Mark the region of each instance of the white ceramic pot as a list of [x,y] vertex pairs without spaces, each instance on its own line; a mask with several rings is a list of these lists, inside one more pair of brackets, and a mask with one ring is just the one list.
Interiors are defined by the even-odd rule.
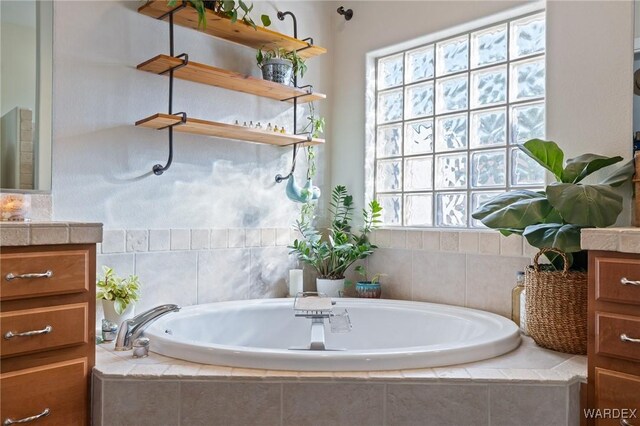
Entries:
[[330,297],[340,297],[342,292],[344,291],[344,287],[345,279],[337,279],[339,280],[317,278],[316,280],[317,292],[325,294]]
[[122,322],[133,317],[134,316],[135,306],[133,303],[130,303],[125,310],[121,315],[116,312],[114,306],[114,301],[102,299],[102,302],[104,314],[104,318],[120,326]]

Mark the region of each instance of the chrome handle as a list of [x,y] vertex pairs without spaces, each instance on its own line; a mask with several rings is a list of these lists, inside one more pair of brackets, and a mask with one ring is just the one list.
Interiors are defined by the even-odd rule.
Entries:
[[48,325],[43,329],[39,330],[27,331],[28,332],[15,333],[11,331],[6,332],[4,335],[4,339],[8,340],[15,337],[25,337],[43,334],[47,334],[52,332],[53,331],[53,327],[49,325]]
[[45,408],[42,412],[36,415],[16,420],[9,418],[5,419],[3,423],[3,426],[7,426],[15,424],[20,424],[32,422],[41,418],[47,416],[51,413],[49,408]]
[[625,277],[622,277],[620,280],[620,284],[625,285],[627,285],[640,286],[640,281],[635,280],[630,280]]
[[49,270],[45,271],[47,272],[41,273],[31,273],[19,274],[9,273],[5,276],[5,280],[7,281],[11,281],[17,279],[21,279],[44,278],[49,278],[53,276],[53,271]]
[[621,418],[620,421],[620,426],[634,426],[626,420],[627,419]]
[[620,340],[624,342],[636,343],[640,343],[640,339],[636,338],[632,338],[623,333],[623,334],[620,335]]

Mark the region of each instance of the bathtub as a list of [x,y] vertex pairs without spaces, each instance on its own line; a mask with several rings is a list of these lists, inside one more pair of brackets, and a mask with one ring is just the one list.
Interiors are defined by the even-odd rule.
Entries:
[[289,349],[309,346],[311,320],[294,316],[293,299],[269,299],[234,301],[190,306],[160,318],[145,330],[145,335],[151,339],[151,351],[167,356],[200,363],[262,369],[308,371],[360,371],[389,370],[443,366],[477,361],[498,356],[515,349],[520,343],[519,329],[512,321],[494,314],[478,310],[439,304],[405,301],[338,298],[334,311],[348,310],[353,329],[346,333],[331,333],[331,326],[325,320],[326,348],[336,350],[316,351]]

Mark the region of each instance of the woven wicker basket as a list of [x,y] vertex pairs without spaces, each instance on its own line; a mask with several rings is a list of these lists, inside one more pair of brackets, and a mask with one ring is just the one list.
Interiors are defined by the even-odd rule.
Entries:
[[[564,252],[551,248],[545,248],[536,254],[533,264],[526,268],[525,277],[527,331],[536,343],[542,347],[562,352],[574,354],[586,354],[587,346],[587,272],[568,271],[569,265],[568,260]],[[540,256],[548,252],[555,252],[562,256],[564,263],[564,271],[542,271],[538,262]]]

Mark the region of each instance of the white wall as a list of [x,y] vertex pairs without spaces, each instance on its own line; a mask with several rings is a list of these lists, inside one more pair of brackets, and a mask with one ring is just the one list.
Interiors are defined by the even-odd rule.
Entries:
[[[215,228],[288,226],[300,207],[285,198],[284,184],[275,184],[274,176],[290,167],[291,149],[179,134],[175,138],[174,162],[170,170],[160,177],[151,174],[152,165],[166,162],[168,150],[167,132],[133,127],[134,122],[157,112],[167,112],[168,78],[135,70],[136,65],[160,53],[168,53],[169,25],[137,13],[138,1],[61,1],[55,3],[54,159],[53,190],[55,219],[104,222],[106,228],[193,227]],[[174,95],[174,112],[185,111],[192,117],[232,123],[236,120],[278,124],[291,131],[292,109],[289,104],[189,82],[176,80]],[[175,27],[176,53],[188,52],[191,60],[254,75],[260,72],[255,65],[255,51],[181,27]],[[271,15],[274,29],[291,33],[292,22],[276,20],[276,7],[297,13],[300,37],[313,36],[317,45],[332,45],[329,18],[334,11],[328,2],[257,2],[255,16],[264,11]],[[310,60],[305,82],[330,95],[331,53]],[[325,158],[320,147],[318,181],[322,183]],[[327,111],[327,102],[317,104],[321,114]],[[299,176],[304,176],[305,162],[299,161]]]

